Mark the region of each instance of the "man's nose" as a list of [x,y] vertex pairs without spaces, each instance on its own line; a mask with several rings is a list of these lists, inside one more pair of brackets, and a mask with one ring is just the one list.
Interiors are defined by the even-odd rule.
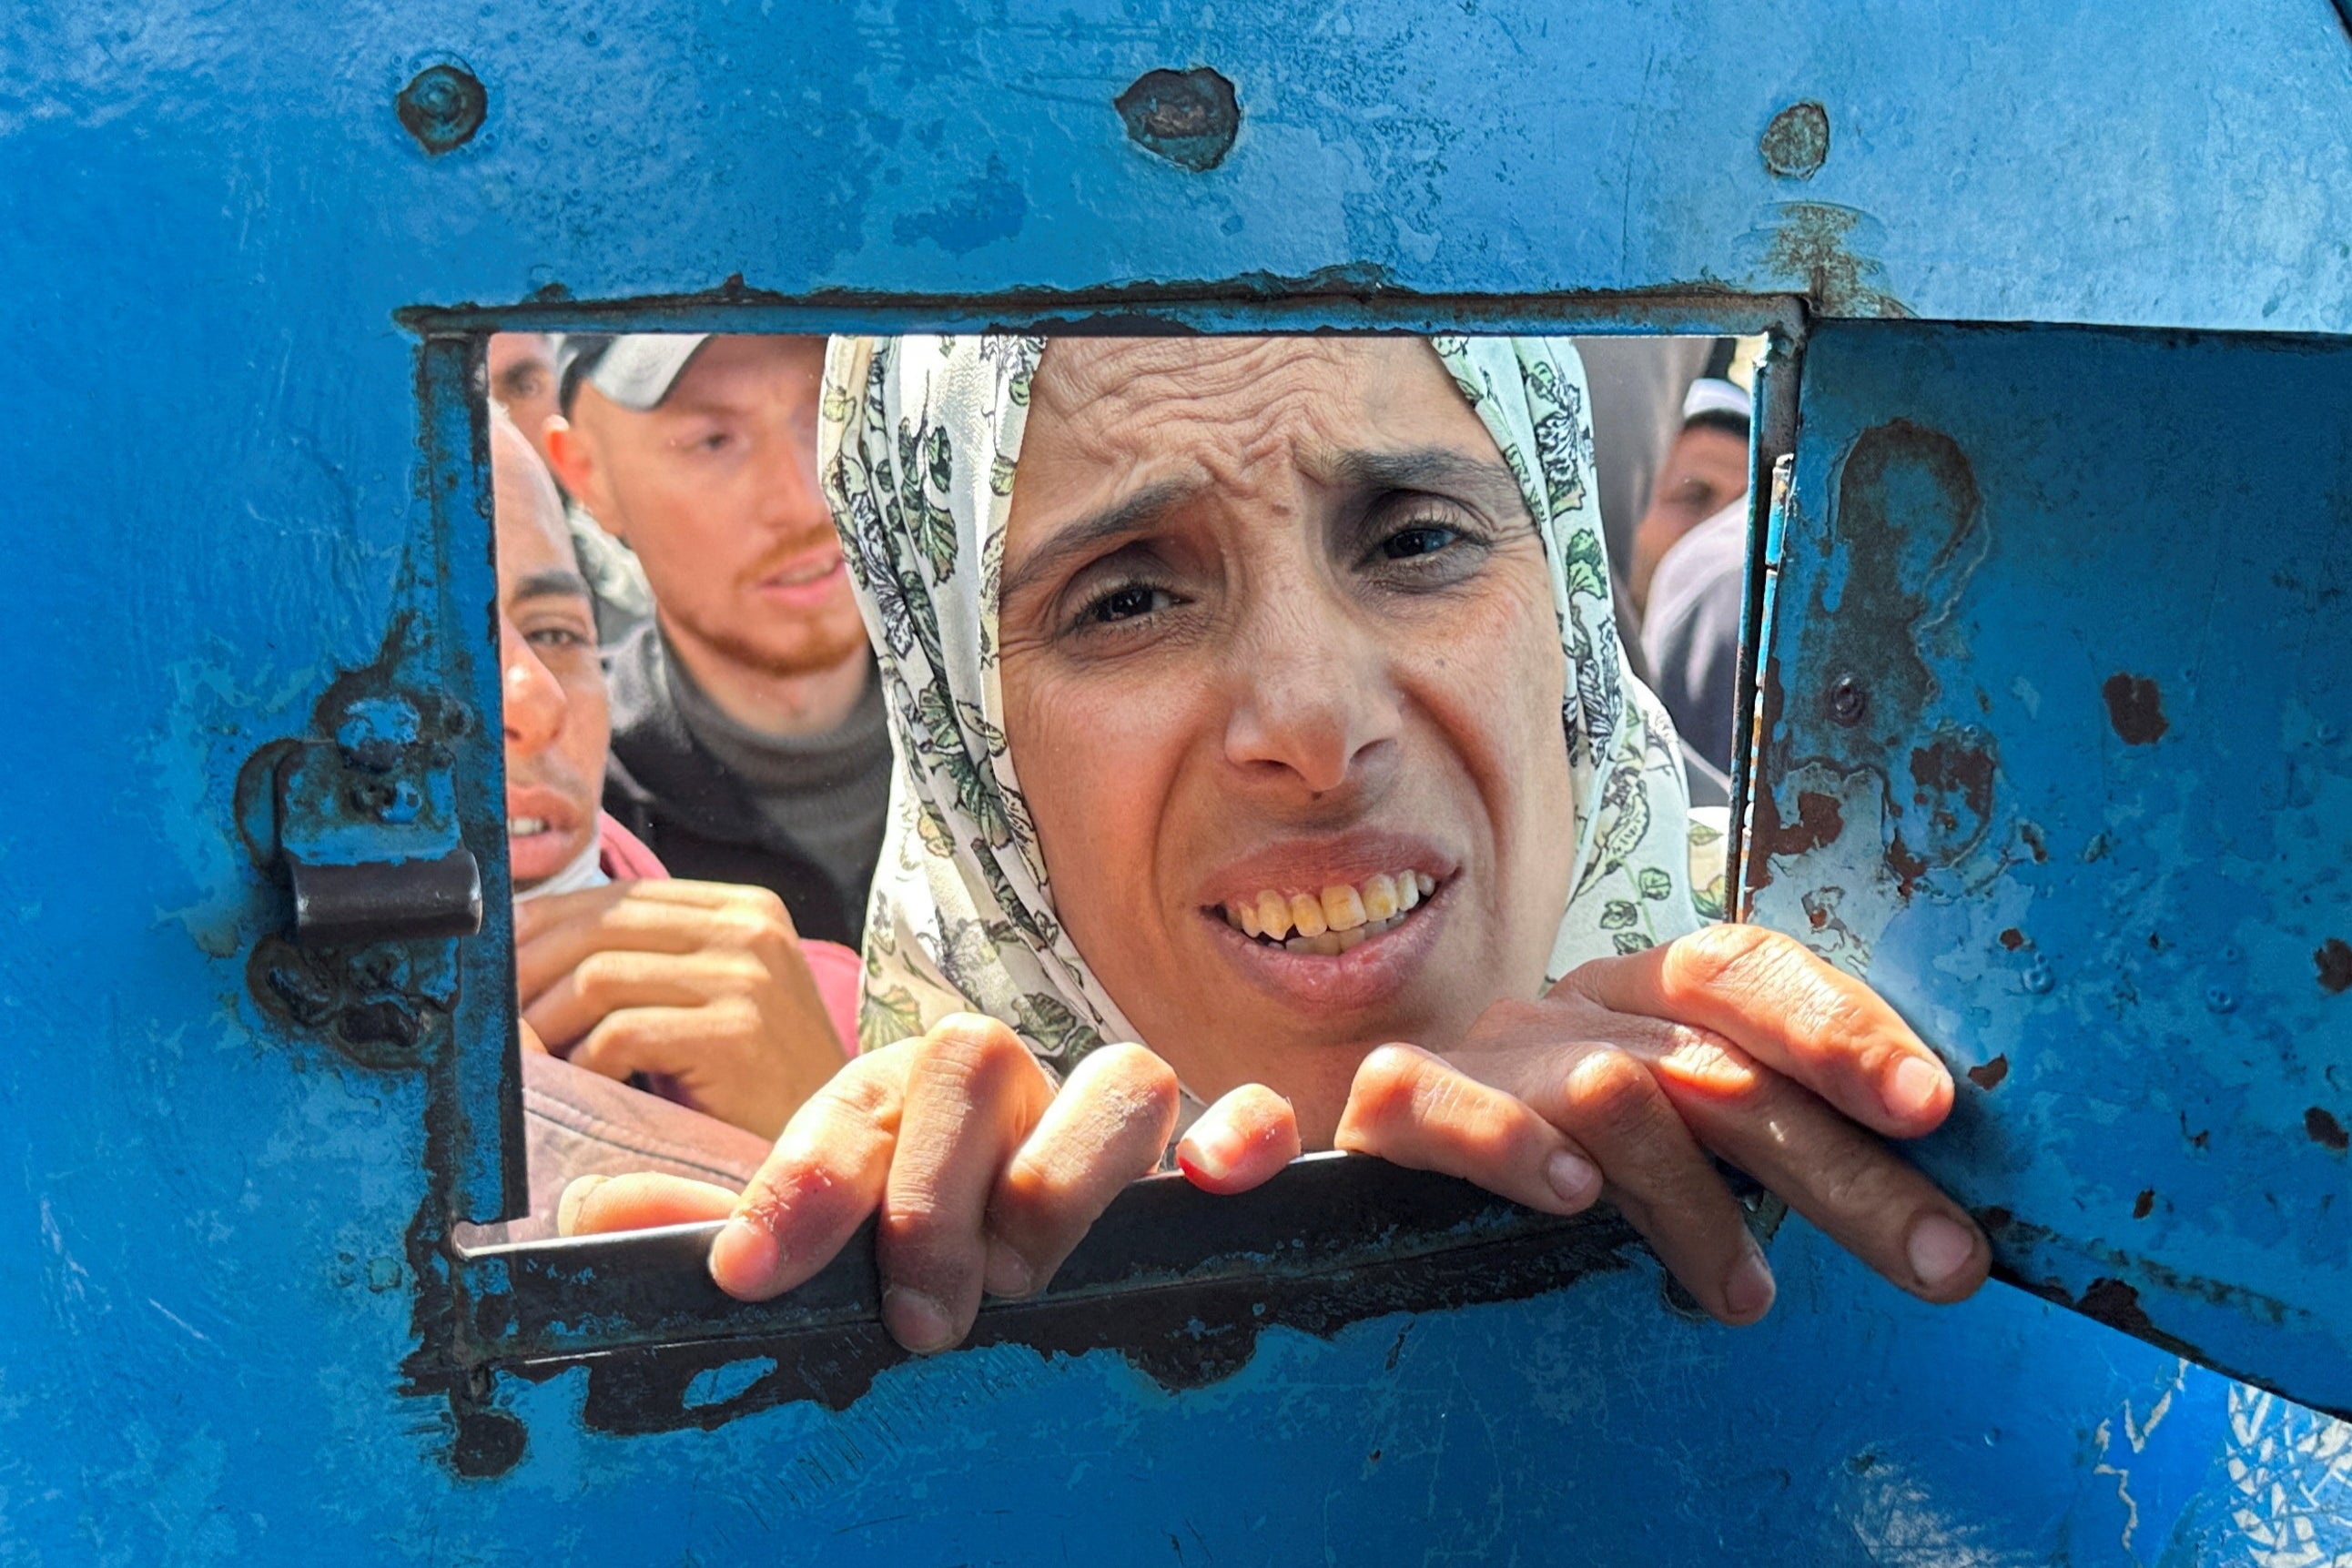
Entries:
[[831,516],[818,479],[814,430],[799,421],[783,420],[762,445],[760,486],[762,522],[775,533],[792,535],[815,528],[831,532]]
[[504,739],[510,754],[531,755],[550,746],[562,732],[569,706],[562,685],[510,622],[501,617],[500,636]]
[[1395,763],[1402,727],[1403,705],[1390,671],[1386,650],[1363,615],[1318,595],[1286,595],[1284,605],[1263,613],[1228,645],[1234,664],[1229,684],[1235,695],[1226,725],[1227,760],[1256,779],[1322,794],[1371,785]]

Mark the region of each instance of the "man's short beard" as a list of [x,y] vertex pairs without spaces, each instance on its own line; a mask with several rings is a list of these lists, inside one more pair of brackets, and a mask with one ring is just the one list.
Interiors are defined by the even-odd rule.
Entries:
[[825,637],[821,623],[812,623],[796,650],[787,654],[730,632],[715,634],[698,627],[686,628],[712,653],[738,667],[767,679],[784,679],[814,676],[838,669],[868,645],[861,621],[856,622],[839,637]]

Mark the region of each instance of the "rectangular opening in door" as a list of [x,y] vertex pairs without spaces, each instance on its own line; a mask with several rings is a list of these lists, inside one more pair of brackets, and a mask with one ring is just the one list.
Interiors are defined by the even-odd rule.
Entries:
[[[989,1300],[975,1335],[1150,1341],[1163,1308],[1287,1279],[1294,1309],[1343,1312],[1369,1269],[1412,1275],[1434,1301],[1550,1288],[1635,1242],[1622,1222],[1322,1151],[1346,1145],[1353,1072],[1383,1040],[1445,1051],[1498,1001],[1538,994],[1584,959],[1638,952],[1719,915],[1738,759],[1754,483],[1792,423],[1795,336],[1763,310],[1724,329],[1652,335],[1609,319],[1537,333],[1135,335],[1139,329],[828,340],[810,332],[497,332],[471,336],[498,566],[506,805],[530,1214],[459,1233],[476,1357],[564,1357],[632,1343],[786,1339],[892,1354],[876,1260],[908,1234],[883,1221],[892,1139],[923,1137],[932,1166],[963,1172],[919,1221],[963,1230]],[[825,1234],[782,1295],[758,1304],[719,1293],[703,1253],[780,1137],[805,1156],[786,1178]]]

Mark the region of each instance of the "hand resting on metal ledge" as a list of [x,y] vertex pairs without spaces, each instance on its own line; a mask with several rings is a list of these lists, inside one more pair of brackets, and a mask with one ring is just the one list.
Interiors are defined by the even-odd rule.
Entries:
[[1692,898],[1683,773],[1670,724],[1622,665],[1598,527],[1582,375],[1571,348],[1549,340],[1292,338],[836,340],[829,362],[821,464],[887,681],[902,769],[866,940],[866,1052],[799,1109],[745,1192],[647,1174],[580,1186],[562,1206],[571,1234],[725,1217],[709,1265],[730,1293],[765,1298],[813,1275],[875,1213],[888,1328],[912,1350],[945,1349],[965,1334],[983,1297],[1038,1290],[1123,1184],[1155,1168],[1185,1118],[1176,1163],[1212,1192],[1255,1186],[1304,1148],[1342,1148],[1456,1175],[1551,1213],[1615,1203],[1708,1312],[1744,1323],[1769,1309],[1773,1281],[1708,1153],[1750,1173],[1900,1287],[1936,1301],[1966,1297],[1984,1278],[1990,1251],[1966,1213],[1880,1141],[1929,1132],[1953,1103],[1947,1070],[1881,998],[1781,936],[1703,923]]

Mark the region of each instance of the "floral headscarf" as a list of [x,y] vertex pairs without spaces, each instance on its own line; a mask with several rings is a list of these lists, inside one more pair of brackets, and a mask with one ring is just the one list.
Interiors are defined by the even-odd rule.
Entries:
[[[1042,338],[1004,336],[833,340],[825,371],[818,464],[878,658],[898,748],[888,831],[866,927],[866,990],[860,1033],[868,1049],[919,1033],[950,1011],[978,1010],[1011,1025],[1049,1068],[1064,1072],[1094,1046],[1138,1037],[1058,923],[1036,833],[1004,736],[996,626],[1006,522]],[[1580,360],[1564,340],[1443,337],[1429,340],[1512,470],[1546,549],[1569,689],[1562,716],[1577,808],[1577,868],[1549,964],[1550,979],[1595,956],[1639,950],[1696,928],[1685,776],[1670,720],[1627,668],[1615,627],[1592,469],[1592,437]]]

